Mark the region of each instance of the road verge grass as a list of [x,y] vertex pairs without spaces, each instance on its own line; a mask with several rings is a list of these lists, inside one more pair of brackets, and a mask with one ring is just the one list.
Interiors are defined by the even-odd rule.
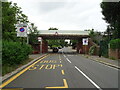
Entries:
[[23,60],[25,61],[18,65],[3,65],[2,68],[2,76],[6,75],[6,74],[10,73],[15,70],[28,63],[34,59],[29,58],[25,60]]

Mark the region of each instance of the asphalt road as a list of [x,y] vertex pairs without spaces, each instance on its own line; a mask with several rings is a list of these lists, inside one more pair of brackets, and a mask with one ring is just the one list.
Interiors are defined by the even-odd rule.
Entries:
[[113,68],[88,59],[74,52],[75,53],[70,53],[72,52],[71,48],[63,48],[63,49],[58,52],[60,53],[53,54],[51,53],[43,58],[39,60],[24,70],[20,72],[16,75],[12,77],[13,78],[3,83],[4,88],[94,88],[97,90],[104,90],[104,88],[118,88],[118,69]]

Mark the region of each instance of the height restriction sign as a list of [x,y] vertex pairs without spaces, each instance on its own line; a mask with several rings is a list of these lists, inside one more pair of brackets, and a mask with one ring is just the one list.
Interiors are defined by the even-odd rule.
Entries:
[[24,26],[18,26],[17,29],[17,37],[27,37],[27,25],[26,27]]

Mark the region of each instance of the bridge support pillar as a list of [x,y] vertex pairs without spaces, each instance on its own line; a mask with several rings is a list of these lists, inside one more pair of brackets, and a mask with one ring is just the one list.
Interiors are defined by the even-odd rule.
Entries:
[[77,52],[81,54],[88,54],[89,52],[89,45],[82,45],[82,39],[78,41],[77,46]]
[[48,42],[43,40],[42,43],[42,53],[47,53],[48,51]]
[[77,43],[77,52],[79,53],[83,53],[82,50],[82,42],[81,41]]

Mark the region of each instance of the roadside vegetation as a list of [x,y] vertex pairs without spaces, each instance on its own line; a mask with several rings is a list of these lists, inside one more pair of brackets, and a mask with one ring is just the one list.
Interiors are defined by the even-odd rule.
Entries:
[[22,64],[24,64],[28,59],[29,61],[29,57],[28,56],[31,52],[32,51],[31,46],[24,43],[25,44],[21,45],[21,42],[17,42],[9,41],[10,42],[6,41],[3,41],[2,57],[2,67],[3,71],[2,69],[2,75],[5,75],[7,73],[11,72],[11,71],[16,69],[17,68]]
[[120,39],[113,39],[115,40],[111,40],[110,43],[110,48],[113,49],[120,49]]
[[[105,36],[102,41],[104,44],[102,45],[101,43],[102,47],[104,45],[103,49],[101,50],[105,51],[104,50],[108,51],[109,47],[108,46],[109,43],[111,46],[111,48],[115,48],[119,50],[120,50],[119,46],[120,46],[119,40],[120,38],[120,11],[119,13],[120,7],[120,2],[102,2],[100,6],[101,6],[102,10],[102,15],[103,13],[104,17],[103,19],[110,25],[107,26],[106,35],[105,34],[106,38]],[[108,54],[108,52],[104,53],[107,54]],[[104,48],[105,47],[107,48]]]
[[[32,49],[31,44],[35,43],[37,39],[37,35],[38,31],[36,25],[35,27],[34,23],[29,22],[28,17],[21,11],[21,7],[18,7],[16,3],[8,2],[2,2],[2,75],[4,75],[14,70],[20,66],[26,63],[31,60],[28,55],[32,52]],[[27,42],[27,38],[26,37],[20,38],[22,37],[17,37],[16,25],[19,24],[23,24],[21,23],[25,24],[24,23],[28,25],[29,33],[28,31],[29,35],[29,39],[31,39],[31,40],[28,45],[26,42]]]
[[[102,10],[101,13],[102,13],[104,17],[103,16],[103,20],[105,20],[108,24],[107,28],[105,32],[98,32],[93,30],[95,29],[87,30],[90,31],[90,36],[94,43],[98,45],[100,47],[99,50],[100,48],[99,52],[99,56],[103,56],[108,58],[109,56],[109,49],[118,49],[118,53],[120,49],[119,47],[120,45],[119,40],[120,42],[120,11],[119,13],[120,7],[120,2],[101,2],[100,7],[101,5]],[[90,54],[92,54],[95,48],[93,47],[95,46],[92,46],[89,51]],[[110,44],[110,48],[109,46]]]

